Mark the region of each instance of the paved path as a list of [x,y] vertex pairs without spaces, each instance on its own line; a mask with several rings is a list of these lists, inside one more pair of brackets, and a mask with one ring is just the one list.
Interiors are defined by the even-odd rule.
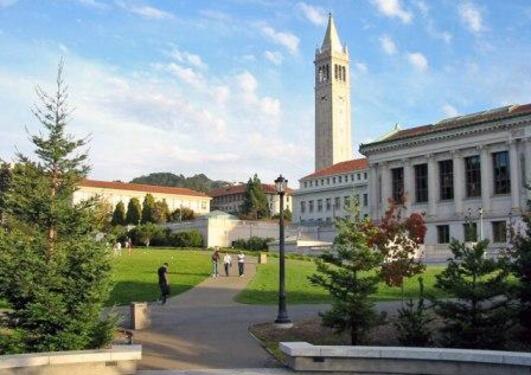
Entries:
[[[256,270],[255,260],[251,258],[246,267],[246,275],[242,279],[237,276],[237,267],[232,267],[230,277],[210,278],[184,293],[168,300],[167,304],[163,306],[155,304],[151,305],[152,324],[150,328],[135,332],[135,342],[143,345],[143,357],[139,367],[144,370],[153,370],[228,369],[253,369],[279,367],[278,363],[270,356],[248,332],[249,324],[272,321],[276,318],[277,306],[251,305],[237,304],[233,299],[246,285],[255,274]],[[290,319],[297,320],[315,317],[318,312],[325,309],[326,305],[296,305],[288,307]]]

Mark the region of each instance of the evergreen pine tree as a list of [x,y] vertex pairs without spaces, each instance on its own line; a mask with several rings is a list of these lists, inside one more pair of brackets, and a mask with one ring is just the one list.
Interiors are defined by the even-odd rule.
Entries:
[[125,225],[126,223],[126,218],[125,207],[122,201],[120,201],[116,206],[112,216],[111,224],[114,226],[119,225]]
[[140,202],[137,198],[131,198],[128,204],[126,216],[126,224],[134,225],[138,225],[141,221],[142,209]]
[[454,256],[448,261],[446,269],[436,276],[436,282],[435,286],[454,298],[434,301],[435,311],[443,320],[444,325],[441,329],[443,345],[451,347],[492,349],[503,348],[512,322],[512,314],[507,296],[511,290],[511,286],[508,280],[509,268],[505,258],[489,259],[485,256],[488,243],[487,239],[470,246],[454,239],[449,246]]
[[332,307],[328,312],[321,314],[323,325],[333,328],[339,333],[346,331],[350,333],[351,345],[357,345],[363,342],[368,331],[373,327],[383,322],[384,316],[376,312],[374,304],[369,297],[377,291],[377,285],[380,280],[379,276],[375,271],[382,261],[382,255],[368,244],[374,235],[374,226],[366,219],[361,219],[358,206],[354,204],[350,218],[340,218],[336,223],[337,233],[333,246],[333,251],[325,253],[316,261],[318,272],[310,277],[312,284],[320,286],[327,290],[332,298]]
[[85,140],[77,140],[65,132],[70,112],[67,105],[67,91],[62,78],[62,62],[58,70],[55,92],[51,95],[38,88],[37,92],[41,105],[35,108],[34,115],[44,128],[43,132],[31,137],[38,160],[34,161],[22,155],[18,155],[18,165],[13,172],[10,187],[5,197],[5,212],[8,217],[7,224],[0,228],[0,298],[5,299],[12,309],[0,324],[6,324],[12,334],[2,337],[0,352],[29,352],[88,349],[100,347],[109,343],[114,333],[115,319],[101,319],[102,306],[109,296],[111,276],[110,254],[104,242],[96,239],[97,221],[94,217],[95,200],[84,201],[74,205],[72,201],[73,194],[81,180],[85,178],[89,169],[86,163],[87,155],[79,149],[85,145]]
[[241,208],[241,212],[244,218],[257,220],[270,217],[269,205],[266,194],[264,192],[261,182],[256,173],[251,180],[251,177],[247,183],[244,201]]
[[148,193],[145,197],[142,206],[142,212],[141,223],[145,224],[146,223],[151,223],[155,222],[154,217],[155,204],[155,200],[153,196],[152,195]]
[[[525,224],[525,233],[518,234],[515,238],[513,248],[511,249],[512,267],[512,271],[518,281],[516,289],[516,296],[518,300],[518,312],[520,327],[522,328],[521,337],[522,341],[527,344],[531,344],[531,215],[528,213],[522,217]],[[511,232],[514,229],[510,228]]]
[[5,195],[8,191],[11,180],[11,175],[12,173],[8,164],[0,162],[0,223],[3,222],[3,214],[5,202]]

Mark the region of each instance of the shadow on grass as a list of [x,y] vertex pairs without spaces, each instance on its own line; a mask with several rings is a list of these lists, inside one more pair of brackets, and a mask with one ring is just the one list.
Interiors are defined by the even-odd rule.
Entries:
[[[106,306],[129,304],[129,303],[134,301],[143,302],[152,302],[157,300],[160,296],[160,290],[157,282],[119,281],[115,283],[110,295],[109,299],[106,304]],[[174,296],[182,293],[194,287],[197,283],[181,283],[171,284],[170,280],[170,296]]]
[[[168,275],[181,275],[194,276],[198,276],[206,278],[206,277],[210,276],[210,273],[192,272],[176,272],[168,271]],[[144,272],[140,272],[140,274],[149,274],[154,275],[155,278],[158,278],[157,272],[149,271],[142,271]]]

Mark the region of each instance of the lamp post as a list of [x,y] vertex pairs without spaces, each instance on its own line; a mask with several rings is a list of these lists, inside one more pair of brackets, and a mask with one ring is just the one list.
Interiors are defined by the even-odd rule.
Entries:
[[484,237],[483,230],[483,209],[481,206],[478,210],[480,222],[480,241],[483,241]]
[[275,321],[275,325],[280,328],[289,328],[292,326],[292,322],[288,317],[286,303],[285,278],[285,251],[284,218],[284,198],[287,188],[287,181],[281,174],[275,181],[275,187],[280,199],[280,208],[279,231],[279,291],[278,314],[277,318]]

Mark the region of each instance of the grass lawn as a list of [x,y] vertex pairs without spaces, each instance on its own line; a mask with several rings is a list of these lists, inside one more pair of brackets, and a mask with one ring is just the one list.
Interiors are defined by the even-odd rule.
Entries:
[[134,248],[131,256],[127,256],[127,251],[123,251],[120,257],[115,258],[114,279],[115,284],[110,296],[109,305],[126,304],[132,301],[155,301],[160,295],[158,283],[157,269],[166,261],[169,265],[169,278],[171,295],[177,295],[191,288],[210,275],[210,253],[205,251],[173,249],[169,248]]
[[[330,302],[327,292],[323,289],[310,284],[307,277],[316,272],[316,266],[312,261],[287,259],[286,262],[286,280],[287,298],[289,304],[323,303]],[[262,265],[258,265],[257,273],[253,280],[248,284],[247,288],[236,297],[236,300],[241,303],[252,304],[275,304],[278,300],[278,259],[269,258],[269,263]],[[423,275],[426,295],[428,293],[437,293],[441,295],[438,291],[433,288],[435,281],[435,275],[443,270],[443,265],[434,265],[428,266]],[[401,288],[390,288],[382,284],[373,299],[380,301],[401,299]],[[416,276],[405,281],[404,295],[408,298],[410,297],[415,298],[418,296],[418,282]]]

